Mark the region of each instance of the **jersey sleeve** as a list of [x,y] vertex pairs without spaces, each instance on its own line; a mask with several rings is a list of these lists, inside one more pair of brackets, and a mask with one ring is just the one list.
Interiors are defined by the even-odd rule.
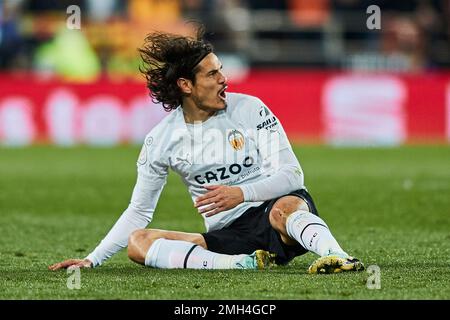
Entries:
[[147,136],[141,150],[137,164],[137,180],[132,193],[131,200],[127,208],[105,237],[100,243],[86,258],[92,261],[94,267],[100,265],[107,259],[119,251],[127,246],[129,237],[132,232],[136,230],[145,228],[151,221],[159,198],[166,182],[168,171],[168,166],[164,160],[163,154],[158,146],[153,146],[153,136]]

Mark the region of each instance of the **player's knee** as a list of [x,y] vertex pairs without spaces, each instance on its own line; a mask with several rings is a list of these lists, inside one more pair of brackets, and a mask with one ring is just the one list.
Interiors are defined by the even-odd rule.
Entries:
[[287,219],[291,214],[297,210],[301,209],[308,208],[308,206],[304,200],[300,198],[293,196],[286,196],[277,200],[273,206],[269,214],[269,220],[273,228],[280,232],[285,232],[286,228],[286,223]]
[[133,231],[128,238],[128,248],[133,247],[135,246],[144,235],[145,231],[144,229],[139,229],[134,231]]
[[140,239],[141,237],[142,239],[144,230],[140,229],[131,233],[128,239],[128,246],[127,250],[128,256],[131,260],[136,261],[138,255],[140,250],[139,249],[139,245]]
[[286,223],[287,219],[293,212],[285,212],[281,210],[281,209],[277,207],[273,207],[269,214],[269,220],[271,225],[273,229],[279,233],[283,242],[288,245],[293,245],[297,242],[293,239],[288,235]]
[[272,226],[275,230],[280,231],[280,227],[282,226],[282,214],[279,208],[272,208],[269,214],[269,221]]
[[132,261],[143,264],[144,263],[146,254],[154,239],[151,234],[151,230],[147,229],[138,229],[131,233],[128,239],[128,256]]

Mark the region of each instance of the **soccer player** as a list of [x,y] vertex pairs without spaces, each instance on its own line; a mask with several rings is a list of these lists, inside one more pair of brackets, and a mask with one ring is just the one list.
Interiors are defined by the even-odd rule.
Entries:
[[[70,267],[97,267],[120,250],[128,246],[128,256],[132,261],[154,268],[233,269],[260,269],[276,264],[282,265],[309,251],[320,256],[308,269],[308,273],[328,273],[363,270],[363,265],[359,260],[348,255],[340,246],[331,233],[327,225],[319,216],[313,200],[305,187],[303,171],[292,149],[280,122],[260,99],[245,94],[227,93],[227,79],[222,70],[222,65],[210,44],[203,40],[204,30],[200,27],[195,38],[159,33],[149,33],[140,52],[145,64],[141,71],[146,77],[151,97],[171,113],[152,129],[145,139],[137,164],[137,181],[128,207],[98,246],[84,259],[71,259],[49,266],[51,270]],[[158,199],[165,184],[169,168],[181,176],[189,191],[195,206],[204,219],[206,233],[190,233],[145,228],[151,222]]]

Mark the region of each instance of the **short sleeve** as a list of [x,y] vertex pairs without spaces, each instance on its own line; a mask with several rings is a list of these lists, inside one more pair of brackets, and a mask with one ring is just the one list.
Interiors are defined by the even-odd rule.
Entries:
[[162,147],[150,133],[146,137],[137,161],[137,166],[138,176],[141,182],[145,184],[147,189],[152,190],[156,190],[162,188],[165,184],[168,173],[168,161],[164,158],[165,153],[163,152]]

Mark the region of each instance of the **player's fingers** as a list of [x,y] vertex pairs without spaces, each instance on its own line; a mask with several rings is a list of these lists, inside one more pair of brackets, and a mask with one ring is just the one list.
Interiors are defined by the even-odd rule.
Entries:
[[79,262],[81,263],[73,264],[67,267],[67,270],[71,270],[83,268],[84,267],[83,263]]
[[214,209],[210,210],[211,211],[206,212],[205,216],[208,217],[212,216],[221,212],[227,210],[226,202],[224,201],[219,201],[214,204]]
[[75,259],[71,259],[69,260],[64,261],[60,263],[59,263],[56,269],[55,270],[61,269],[63,268],[67,268],[72,265],[76,264],[81,260]]
[[223,211],[224,211],[224,207],[217,207],[217,208],[209,212],[205,215],[206,217],[210,217]]
[[220,185],[211,185],[207,186],[203,186],[207,189],[210,190],[214,190],[222,186]]
[[66,268],[72,265],[76,264],[80,262],[80,260],[76,259],[71,259],[58,263],[54,264],[49,267],[49,269],[55,271],[53,270],[58,270],[64,268]]
[[215,209],[217,207],[216,204],[213,203],[213,204],[206,207],[202,208],[197,211],[201,214],[202,214],[206,212],[208,212]]
[[60,264],[62,264],[62,267],[66,268],[66,267],[70,266],[79,262],[80,261],[75,259],[71,259],[69,260],[64,261]]
[[217,196],[210,198],[197,202],[196,201],[195,207],[197,208],[214,203],[215,202],[218,200],[217,197]]
[[79,268],[90,268],[91,266],[90,262],[84,261],[85,260],[81,261],[68,267],[68,268],[66,269],[71,270]]
[[50,266],[49,265],[49,269],[53,271],[57,270],[61,268],[61,263],[57,263],[55,264],[54,264]]
[[208,199],[197,201],[196,202],[194,206],[196,208],[198,208],[202,206],[207,205],[213,202],[214,201],[210,198]]
[[219,194],[220,193],[220,189],[213,189],[215,190],[211,190],[204,194],[203,196],[208,197],[215,196]]
[[203,201],[209,198],[210,196],[207,194],[209,193],[205,194],[197,198],[196,201],[195,206],[197,207],[199,202]]
[[197,207],[201,206],[200,202],[213,198],[218,195],[219,192],[216,190],[208,192],[207,193],[197,198],[196,201],[195,207]]

